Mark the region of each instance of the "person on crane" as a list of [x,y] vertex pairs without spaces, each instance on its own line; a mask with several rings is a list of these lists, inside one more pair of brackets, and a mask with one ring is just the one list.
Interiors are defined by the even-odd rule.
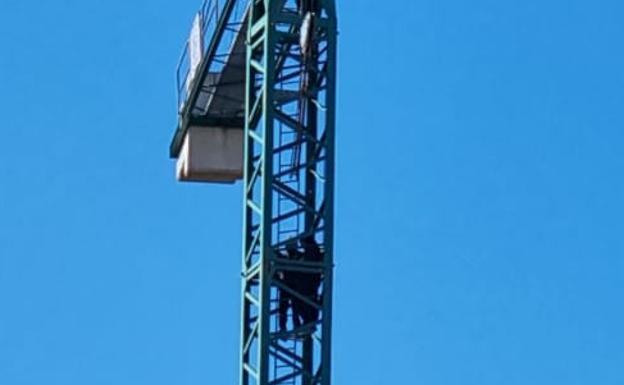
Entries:
[[[302,273],[298,283],[300,287],[300,293],[313,302],[319,304],[320,301],[318,292],[322,281],[322,273]],[[302,245],[304,250],[303,259],[305,262],[322,263],[324,259],[324,255],[313,236],[308,236],[302,240]],[[302,302],[301,314],[303,319],[303,324],[308,324],[316,322],[319,316],[319,312],[317,308],[311,305]]]
[[[301,301],[285,290],[280,289],[279,292],[278,318],[280,331],[283,332],[287,330],[288,318],[288,313],[289,309],[292,310],[292,319],[294,328],[297,328],[301,326],[300,317],[301,319]],[[280,281],[289,289],[298,293],[299,285],[299,273],[292,271],[281,271],[279,274]],[[297,260],[301,259],[301,254],[298,249],[297,243],[296,241],[292,241],[286,244],[286,254],[281,257],[292,260]]]

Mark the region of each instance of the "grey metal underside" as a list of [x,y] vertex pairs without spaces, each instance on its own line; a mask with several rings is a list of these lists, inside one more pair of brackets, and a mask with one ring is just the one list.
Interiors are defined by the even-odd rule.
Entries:
[[229,118],[237,117],[244,118],[244,99],[246,47],[245,43],[246,31],[242,28],[240,29],[228,57],[225,65],[220,73],[208,73],[204,80],[197,98],[193,103],[192,116],[205,116]]

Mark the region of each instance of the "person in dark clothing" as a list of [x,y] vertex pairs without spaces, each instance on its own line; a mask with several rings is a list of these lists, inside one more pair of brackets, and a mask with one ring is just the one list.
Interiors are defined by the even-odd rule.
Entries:
[[[287,330],[288,316],[288,312],[289,308],[292,309],[292,317],[294,329],[301,326],[301,301],[285,290],[279,289],[279,302],[278,313],[279,327],[282,332]],[[298,291],[299,281],[300,278],[296,272],[288,271],[283,271],[278,274],[281,281],[285,286],[294,291]],[[295,241],[287,244],[285,258],[293,260],[300,259],[301,255],[297,247],[297,242]]]
[[[300,293],[307,298],[316,303],[320,303],[318,293],[322,280],[322,273],[304,273],[299,281],[300,289]],[[304,251],[303,261],[307,262],[320,263],[324,261],[324,256],[318,244],[312,235],[303,239],[302,243]],[[317,321],[319,316],[319,312],[317,308],[308,304],[302,302],[302,307],[301,311],[304,325]]]

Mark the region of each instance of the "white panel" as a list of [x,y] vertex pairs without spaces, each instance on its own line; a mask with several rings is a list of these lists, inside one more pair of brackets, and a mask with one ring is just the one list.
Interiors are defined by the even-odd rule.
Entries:
[[242,178],[243,170],[243,131],[239,129],[231,129],[191,126],[187,133],[177,163],[177,179],[183,181],[196,181],[218,183],[232,183]]
[[194,19],[188,42],[189,52],[189,71],[186,84],[187,92],[191,89],[192,83],[198,68],[201,63],[203,54],[203,42],[202,19],[201,14],[197,13]]

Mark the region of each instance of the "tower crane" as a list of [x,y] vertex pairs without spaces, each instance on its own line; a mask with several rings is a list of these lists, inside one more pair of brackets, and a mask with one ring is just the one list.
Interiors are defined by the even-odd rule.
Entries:
[[334,254],[334,213],[337,20],[334,0],[205,0],[196,14],[176,72],[178,122],[170,147],[170,157],[176,160],[177,180],[210,183],[232,183],[243,180],[243,211],[240,367],[240,385],[330,385]]

